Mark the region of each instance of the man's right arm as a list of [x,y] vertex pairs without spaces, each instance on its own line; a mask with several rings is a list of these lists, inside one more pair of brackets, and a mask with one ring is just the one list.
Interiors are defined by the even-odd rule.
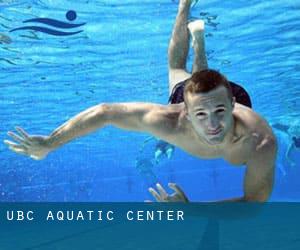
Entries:
[[94,106],[78,114],[57,128],[48,136],[29,136],[25,131],[19,130],[21,137],[11,132],[8,134],[20,144],[14,144],[8,140],[4,142],[14,151],[21,154],[25,154],[35,159],[42,159],[50,152],[76,138],[83,136],[107,125],[113,125],[120,128],[128,130],[137,131],[148,132],[156,136],[161,137],[166,139],[169,136],[173,122],[168,115],[168,107],[161,105],[149,103],[118,103],[114,104],[102,104]]
[[137,131],[155,133],[161,133],[168,132],[162,126],[164,118],[163,114],[166,109],[165,106],[148,103],[116,103],[114,104],[101,104],[90,108],[78,114],[53,131],[49,137],[49,140],[51,147],[55,148],[68,142],[73,139],[90,133],[107,125],[112,125],[125,130]]

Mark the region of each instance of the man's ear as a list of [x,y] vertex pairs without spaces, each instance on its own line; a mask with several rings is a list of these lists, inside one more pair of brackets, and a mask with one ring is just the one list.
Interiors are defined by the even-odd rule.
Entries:
[[234,108],[236,101],[236,99],[233,95],[232,99],[232,103],[231,101],[232,107],[233,108]]

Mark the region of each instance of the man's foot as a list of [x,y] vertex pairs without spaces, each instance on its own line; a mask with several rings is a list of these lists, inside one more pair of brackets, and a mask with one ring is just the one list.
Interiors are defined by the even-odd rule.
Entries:
[[171,158],[174,152],[174,147],[171,147],[166,150],[166,155],[168,159],[172,159]]
[[188,28],[191,34],[192,35],[196,35],[198,33],[203,33],[205,24],[203,20],[200,19],[198,20],[193,21],[188,24]]
[[193,5],[194,0],[181,0],[179,1],[179,5],[180,7],[187,6],[189,6],[187,7],[191,6],[192,3]]
[[204,30],[205,24],[203,20],[195,20],[197,21],[193,21],[188,24],[188,29],[191,35],[192,39],[192,47],[193,45],[193,48],[196,43],[200,43],[204,38]]
[[190,5],[194,6],[200,1],[198,0],[179,0],[179,3],[184,4],[192,4]]

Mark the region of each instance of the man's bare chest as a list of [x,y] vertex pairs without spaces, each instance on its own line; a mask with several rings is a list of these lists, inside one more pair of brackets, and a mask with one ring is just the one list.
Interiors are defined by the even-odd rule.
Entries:
[[197,157],[204,159],[209,159],[222,158],[234,165],[242,165],[246,163],[251,154],[252,143],[250,137],[241,137],[236,139],[232,143],[221,145],[211,145],[203,143],[193,139],[192,138],[184,143],[181,140],[182,149],[191,154]]

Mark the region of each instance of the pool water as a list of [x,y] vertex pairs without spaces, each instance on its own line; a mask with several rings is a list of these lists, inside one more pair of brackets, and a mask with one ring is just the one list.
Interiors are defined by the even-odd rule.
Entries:
[[[32,134],[49,134],[58,126],[79,112],[91,106],[104,102],[146,101],[165,104],[168,98],[167,47],[177,9],[178,1],[165,0],[81,1],[66,1],[36,0],[32,1],[2,0],[0,4],[0,140],[8,139],[6,132],[19,125]],[[138,157],[152,158],[154,143],[151,139],[141,151],[142,145],[149,135],[140,133],[127,132],[111,127],[107,127],[102,130],[76,140],[52,153],[43,161],[36,161],[13,153],[1,142],[0,147],[0,201],[141,201],[151,198],[147,190],[151,182],[158,181],[165,185],[169,182],[176,182],[183,188],[191,201],[206,201],[242,196],[242,184],[245,167],[233,167],[222,160],[203,160],[195,158],[177,148],[173,158],[152,167],[153,178],[134,167]],[[206,24],[206,49],[210,67],[222,71],[230,80],[243,84],[252,98],[253,108],[271,123],[299,124],[300,84],[300,38],[299,1],[256,1],[238,1],[201,0],[192,10],[191,19],[204,19]],[[299,152],[293,150],[292,155],[296,165],[290,168],[285,159],[285,153],[290,143],[290,136],[277,130],[280,137],[279,154],[277,164],[285,168],[285,174],[277,168],[272,201],[300,201],[300,173]],[[13,29],[36,24],[22,22],[34,18],[50,18],[67,22],[66,14],[70,9],[77,13],[76,19],[70,22],[83,25],[71,31],[83,31],[69,36],[58,36],[37,31],[25,30],[9,31]],[[191,68],[192,56],[187,63]]]

